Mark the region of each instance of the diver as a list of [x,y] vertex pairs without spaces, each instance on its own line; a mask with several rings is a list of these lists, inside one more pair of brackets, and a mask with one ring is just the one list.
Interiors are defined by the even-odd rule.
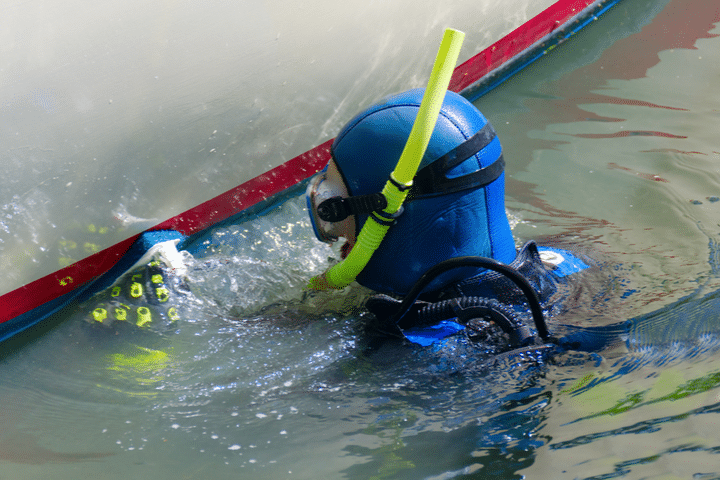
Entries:
[[[393,216],[384,212],[387,202],[381,192],[400,157],[418,112],[424,90],[417,89],[391,96],[359,113],[342,128],[331,146],[331,159],[327,166],[309,182],[306,193],[307,205],[315,234],[320,241],[332,244],[344,238],[341,254],[344,259],[351,252],[365,223],[374,222],[389,226],[386,234],[356,279],[358,283],[376,292],[367,302],[366,307],[378,320],[378,329],[422,345],[428,345],[460,331],[487,342],[497,330],[507,341],[498,351],[540,346],[552,341],[546,326],[543,311],[551,310],[549,303],[559,284],[567,281],[567,277],[587,268],[591,262],[564,250],[538,246],[531,240],[517,250],[504,206],[504,160],[500,141],[490,123],[474,105],[458,94],[447,92],[426,151],[401,209]],[[310,289],[323,289],[334,285],[323,275],[311,281]],[[530,306],[533,322],[528,322],[525,304]]]
[[[447,92],[425,154],[400,210],[389,216],[383,186],[398,163],[416,117],[425,90],[417,89],[394,95],[360,113],[343,127],[331,146],[331,159],[327,166],[308,182],[306,197],[312,226],[319,241],[332,244],[344,238],[341,255],[345,260],[354,250],[363,227],[370,221],[388,226],[387,233],[355,279],[358,283],[378,293],[364,305],[376,318],[375,330],[425,346],[462,331],[475,342],[494,345],[498,353],[553,344],[544,316],[558,311],[556,291],[569,277],[589,267],[593,262],[565,250],[537,245],[531,240],[517,250],[504,205],[504,161],[501,143],[493,127],[474,105],[456,93]],[[180,280],[183,275],[167,275],[169,267],[175,274],[183,264],[181,257],[170,261],[176,240],[167,231],[166,248],[153,247],[134,267],[83,305],[89,322],[109,326],[128,324],[147,329],[165,329],[177,322],[179,315],[171,294],[188,292]],[[315,279],[311,289],[331,282],[323,275]]]

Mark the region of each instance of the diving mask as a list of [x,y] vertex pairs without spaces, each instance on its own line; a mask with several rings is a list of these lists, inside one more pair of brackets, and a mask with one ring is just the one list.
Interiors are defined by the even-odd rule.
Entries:
[[328,205],[325,201],[333,199],[341,200],[350,197],[337,169],[331,161],[324,169],[311,179],[306,191],[306,199],[311,221],[315,235],[321,242],[332,243],[337,241],[341,237],[354,241],[356,228],[354,214],[338,220],[321,215],[318,209]]
[[[337,241],[339,237],[345,238],[351,246],[355,243],[357,225],[355,216],[364,214],[381,215],[382,210],[386,208],[388,204],[386,197],[380,192],[364,195],[350,196],[348,190],[334,161],[330,161],[326,167],[317,175],[311,179],[306,192],[307,204],[315,234],[320,241],[330,243]],[[395,219],[390,219],[391,223]]]

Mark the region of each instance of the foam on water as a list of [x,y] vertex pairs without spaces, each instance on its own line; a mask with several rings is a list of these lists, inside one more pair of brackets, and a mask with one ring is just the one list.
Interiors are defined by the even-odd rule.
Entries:
[[[128,455],[145,465],[168,455],[175,457],[173,470],[189,470],[198,475],[211,470],[222,479],[248,468],[256,478],[274,478],[293,471],[302,477],[342,472],[359,478],[378,468],[398,473],[416,471],[421,459],[397,463],[394,453],[413,446],[416,437],[422,450],[432,431],[451,436],[481,422],[490,424],[480,442],[495,442],[499,435],[524,449],[531,445],[522,433],[545,400],[531,393],[519,411],[529,410],[514,428],[501,427],[506,416],[493,420],[498,405],[517,400],[506,398],[508,385],[519,388],[535,382],[531,369],[511,368],[497,378],[480,367],[485,350],[468,342],[464,337],[451,338],[432,349],[422,349],[390,340],[369,348],[362,304],[367,291],[356,286],[343,292],[308,294],[302,290],[309,277],[323,270],[338,253],[316,241],[305,218],[304,199],[296,198],[254,221],[224,227],[212,232],[213,246],[185,259],[189,270],[182,291],[173,299],[182,317],[172,329],[154,332],[123,325],[110,328],[87,320],[87,311],[77,311],[56,329],[5,362],[9,370],[29,372],[5,384],[6,391],[41,388],[15,415],[30,422],[22,429],[50,431],[63,427],[75,440],[53,445],[47,451],[100,452],[107,468]],[[306,455],[309,443],[315,455],[325,459],[321,464]],[[82,410],[85,421],[73,425],[68,422]],[[27,354],[36,359],[36,369],[22,360]],[[42,408],[44,415],[33,417],[31,408]],[[352,459],[364,457],[372,460],[358,463]],[[180,458],[170,452],[185,451]]]

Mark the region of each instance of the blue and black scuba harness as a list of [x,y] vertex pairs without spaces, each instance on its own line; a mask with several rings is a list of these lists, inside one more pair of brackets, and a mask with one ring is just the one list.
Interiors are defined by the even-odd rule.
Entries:
[[[430,268],[415,284],[402,300],[383,294],[375,295],[368,300],[366,307],[376,316],[385,332],[392,336],[399,336],[422,345],[428,345],[462,329],[473,319],[483,319],[491,321],[510,337],[510,341],[513,345],[524,346],[534,345],[548,340],[549,332],[546,324],[540,299],[534,287],[523,274],[519,272],[517,266],[506,265],[489,258],[467,256],[449,259]],[[419,299],[424,289],[438,276],[450,270],[467,267],[482,268],[488,271],[473,278],[478,285],[487,281],[488,273],[492,272],[508,280],[521,291],[529,306],[535,328],[536,334],[520,320],[517,312],[493,298],[475,295],[454,295],[432,302]],[[520,258],[528,255],[518,255],[519,263],[526,264]]]
[[[617,341],[618,326],[587,328],[565,326],[566,335],[559,337],[552,335],[548,328],[542,304],[554,291],[552,282],[588,268],[587,264],[567,251],[537,246],[531,241],[524,245],[513,264],[507,265],[485,257],[458,257],[439,263],[427,271],[402,300],[383,294],[372,296],[365,305],[378,321],[372,327],[386,336],[405,339],[423,346],[435,344],[454,334],[463,332],[472,343],[493,341],[487,327],[494,325],[506,336],[507,341],[504,349],[495,353],[503,357],[522,355],[547,357],[566,350],[593,352],[600,350]],[[484,268],[486,272],[451,287],[433,301],[419,300],[425,287],[438,276],[452,269],[468,267]],[[506,293],[511,285],[521,292],[532,318],[532,327],[522,320],[522,309],[518,296],[510,303],[482,295],[492,295],[501,290]],[[549,272],[540,258],[541,253],[564,257],[562,263]]]

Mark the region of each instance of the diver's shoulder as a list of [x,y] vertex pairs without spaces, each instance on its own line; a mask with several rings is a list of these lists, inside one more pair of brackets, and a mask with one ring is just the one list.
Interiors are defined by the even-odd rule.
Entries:
[[[526,278],[535,289],[542,300],[549,298],[556,290],[558,285],[569,281],[597,263],[589,256],[582,252],[565,247],[538,243],[530,239],[518,250],[515,258],[508,266]],[[462,296],[480,296],[494,298],[503,298],[510,301],[515,289],[509,279],[500,273],[488,270],[451,285],[439,295],[443,298]]]

